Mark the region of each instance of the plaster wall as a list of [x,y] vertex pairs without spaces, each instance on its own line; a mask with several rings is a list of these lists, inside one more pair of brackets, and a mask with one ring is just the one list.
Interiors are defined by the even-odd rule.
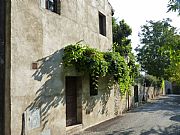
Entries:
[[[10,80],[11,84],[10,86],[11,94],[10,92],[11,104],[11,135],[21,135],[19,134],[34,135],[40,134],[43,132],[50,131],[51,135],[65,134],[66,132],[65,92],[65,77],[66,75],[63,69],[62,61],[63,47],[69,44],[75,43],[81,40],[85,43],[102,51],[107,51],[111,49],[112,43],[111,8],[107,0],[72,0],[61,0],[61,13],[60,15],[47,10],[42,7],[42,0],[13,0],[11,3],[11,57],[11,73]],[[40,114],[41,118],[39,127],[31,129],[29,129],[27,124],[29,119],[26,119],[28,112],[34,109],[40,109]],[[85,115],[84,127],[113,117],[109,112],[104,115],[98,115],[98,119],[92,116],[90,121],[90,117]],[[107,35],[106,37],[99,34],[99,22],[98,13],[99,11],[106,16],[106,25]],[[102,113],[97,111],[101,105],[100,99],[94,107],[93,111],[100,114]],[[32,63],[37,62],[38,66],[36,70],[32,69]],[[110,98],[107,104],[109,110],[112,102],[113,100]],[[83,87],[83,92],[86,91],[88,83],[86,82]],[[95,100],[90,99],[90,103]],[[92,114],[96,116],[98,114]]]
[[84,127],[88,127],[93,125],[115,117],[115,98],[114,91],[113,87],[109,88],[108,89],[109,78],[100,78],[99,83],[98,95],[94,96],[90,96],[90,88],[88,78],[87,76],[84,80],[84,84],[86,84],[83,88],[83,109],[83,123]]

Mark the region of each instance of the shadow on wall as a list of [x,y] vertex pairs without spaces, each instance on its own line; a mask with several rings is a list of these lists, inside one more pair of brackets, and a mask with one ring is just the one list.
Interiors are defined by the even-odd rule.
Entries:
[[86,114],[91,114],[89,113],[93,112],[94,108],[98,102],[100,105],[98,109],[98,114],[105,114],[107,117],[108,113],[108,109],[110,108],[107,108],[107,104],[109,100],[110,95],[110,91],[109,86],[110,85],[109,81],[109,77],[103,77],[99,79],[99,84],[98,95],[94,96],[90,96],[90,85],[87,90],[89,91],[87,92],[86,90],[85,93],[83,95],[82,102],[84,106],[84,108],[86,112]]
[[149,87],[145,87],[142,85],[140,85],[139,88],[139,100],[140,102],[145,101],[147,101],[149,99],[153,99],[161,94],[161,88],[151,86]]
[[[65,95],[64,77],[63,68],[62,58],[63,54],[63,49],[62,49],[55,52],[51,55],[38,60],[36,61],[40,64],[38,68],[32,76],[35,80],[40,82],[44,82],[41,87],[37,90],[36,94],[36,98],[34,100],[26,109],[26,110],[33,111],[33,109],[40,108],[41,118],[41,120],[44,128],[47,123],[48,123],[48,118],[47,120],[49,110],[57,107],[61,104],[65,105],[66,104]],[[82,100],[82,104],[86,105],[85,106],[85,110],[87,114],[93,111],[94,108],[99,101],[100,103],[102,108],[98,110],[102,110],[98,113],[104,114],[109,112],[106,106],[110,96],[110,90],[107,90],[108,85],[101,85],[103,86],[100,91],[98,95],[94,97],[90,97],[90,94],[87,92],[86,96],[83,96]],[[109,81],[106,79],[102,79],[102,84],[107,84],[104,80]],[[24,128],[22,126],[22,133],[24,132]],[[24,124],[24,120],[22,125],[23,126]],[[24,118],[24,113],[23,115],[23,120]],[[85,79],[89,79],[87,78],[85,77]]]
[[147,98],[152,99],[153,99],[157,96],[160,95],[161,88],[150,86],[151,87],[146,87],[146,92]]
[[56,108],[60,103],[64,105],[65,103],[65,99],[64,94],[65,92],[63,88],[64,88],[63,80],[64,78],[61,72],[62,72],[62,59],[63,49],[56,51],[55,53],[51,55],[36,61],[41,64],[40,65],[39,67],[33,75],[34,80],[41,82],[45,81],[43,85],[38,89],[36,93],[36,97],[33,102],[29,105],[27,109],[32,110],[35,108],[41,108],[41,115],[42,119],[41,119],[44,125],[43,125],[44,127],[47,122],[46,118],[48,115],[48,111],[53,108]]

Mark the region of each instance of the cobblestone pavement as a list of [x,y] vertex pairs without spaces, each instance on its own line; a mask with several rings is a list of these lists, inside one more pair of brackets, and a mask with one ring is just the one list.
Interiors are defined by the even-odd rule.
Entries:
[[160,99],[153,100],[148,103],[133,110],[125,114],[121,117],[116,118],[113,120],[111,120],[90,128],[76,135],[180,135],[180,95],[168,95],[170,96],[165,96],[158,98]]

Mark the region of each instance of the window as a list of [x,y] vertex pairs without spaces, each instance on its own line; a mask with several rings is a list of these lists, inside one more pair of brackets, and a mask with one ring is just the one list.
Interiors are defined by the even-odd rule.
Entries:
[[60,0],[46,0],[45,7],[47,9],[53,12],[60,14]]
[[103,34],[101,35],[106,36],[106,16],[99,12],[99,30],[100,34]]

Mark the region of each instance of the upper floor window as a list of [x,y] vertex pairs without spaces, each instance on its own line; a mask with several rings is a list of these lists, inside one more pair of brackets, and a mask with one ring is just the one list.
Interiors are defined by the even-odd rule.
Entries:
[[100,34],[103,34],[101,35],[106,36],[106,16],[99,12],[99,30]]
[[57,12],[57,0],[46,0],[46,9],[47,9],[53,12]]
[[47,9],[48,10],[49,10],[56,13],[60,14],[61,6],[61,0],[41,0],[41,6]]

